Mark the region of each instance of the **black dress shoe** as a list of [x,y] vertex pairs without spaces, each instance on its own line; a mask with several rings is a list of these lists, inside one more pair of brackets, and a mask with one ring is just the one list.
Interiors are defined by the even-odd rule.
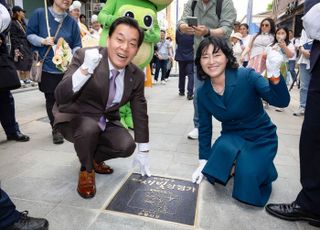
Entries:
[[320,227],[320,216],[311,213],[304,210],[295,202],[294,202],[290,204],[268,204],[265,208],[267,212],[276,217],[287,220],[292,221],[297,221],[301,220],[308,221],[310,225]]
[[13,140],[21,142],[26,142],[30,140],[30,137],[21,133],[22,132],[17,132],[17,133],[13,135],[9,135],[7,136],[7,140]]
[[7,228],[7,230],[47,230],[49,224],[47,220],[42,218],[38,218],[28,217],[28,211],[23,211],[25,212],[22,212],[20,219],[12,225]]
[[189,100],[193,100],[193,95],[188,95],[187,98]]

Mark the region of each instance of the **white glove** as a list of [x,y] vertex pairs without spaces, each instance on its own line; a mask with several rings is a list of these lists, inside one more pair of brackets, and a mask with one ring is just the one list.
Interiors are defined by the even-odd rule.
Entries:
[[102,57],[102,56],[99,52],[99,50],[95,48],[96,49],[89,49],[85,51],[85,55],[83,65],[82,63],[81,68],[86,69],[88,69],[87,70],[89,74],[93,74],[94,70],[98,65]]
[[147,152],[140,152],[138,151],[135,155],[133,161],[133,166],[134,168],[137,164],[140,168],[140,172],[142,176],[147,175],[149,178],[151,175],[151,173],[149,169],[149,153]]
[[271,50],[269,54],[267,56],[266,65],[267,73],[267,77],[269,78],[274,77],[276,78],[280,76],[280,71],[281,65],[283,61],[283,57],[281,53],[280,52],[275,50]]
[[207,160],[202,160],[204,159],[200,160],[199,161],[199,165],[197,169],[196,169],[192,175],[192,182],[195,183],[200,184],[202,180],[204,175],[203,176],[202,171],[205,166],[207,162]]

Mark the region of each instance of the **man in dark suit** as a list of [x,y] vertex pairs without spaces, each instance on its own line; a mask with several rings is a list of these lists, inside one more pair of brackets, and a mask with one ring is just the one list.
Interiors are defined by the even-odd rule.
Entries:
[[30,140],[29,136],[22,134],[17,123],[15,115],[15,108],[14,99],[10,91],[12,89],[20,87],[19,81],[13,61],[10,56],[6,44],[6,37],[9,27],[10,17],[5,0],[0,0],[0,64],[0,76],[1,74],[0,83],[0,121],[3,128],[6,134],[8,140],[13,140],[21,142],[25,142]]
[[[289,204],[268,204],[266,207],[267,212],[279,218],[293,221],[304,220],[309,222],[309,224],[320,227],[320,147],[320,40],[315,39],[311,49],[310,64],[311,78],[307,98],[305,114],[304,120],[301,132],[300,143],[300,168],[302,189],[298,195],[295,201]],[[320,0],[305,0],[305,14],[315,5],[320,3]],[[310,29],[314,30],[314,28],[307,28],[304,22],[307,34]],[[318,22],[314,21],[314,25],[310,27],[318,26]],[[315,17],[310,17],[312,23]]]
[[[73,143],[81,164],[77,192],[84,198],[90,198],[94,196],[96,191],[95,184],[95,173],[106,174],[111,174],[114,170],[103,162],[113,158],[130,156],[134,151],[136,146],[135,142],[138,142],[138,152],[133,160],[139,164],[142,175],[150,175],[148,163],[149,137],[147,106],[144,94],[144,74],[138,67],[131,63],[139,48],[142,43],[144,35],[138,24],[134,19],[127,17],[122,17],[115,20],[109,30],[109,36],[107,40],[107,48],[97,47],[77,50],[69,67],[62,80],[55,91],[56,103],[53,109],[56,127],[68,141]],[[130,100],[135,129],[133,138],[120,122],[119,108]]]
[[194,78],[193,80],[194,70],[194,59],[193,46],[194,36],[192,35],[185,34],[181,33],[177,28],[176,33],[176,41],[177,47],[176,51],[175,60],[178,61],[179,67],[179,95],[184,97],[185,93],[185,82],[186,76],[188,76],[187,93],[187,97],[188,101],[193,99]]

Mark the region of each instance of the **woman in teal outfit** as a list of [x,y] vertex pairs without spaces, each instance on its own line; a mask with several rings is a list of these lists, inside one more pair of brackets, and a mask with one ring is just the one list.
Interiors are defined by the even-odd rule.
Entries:
[[[277,107],[284,107],[288,106],[290,98],[283,76],[273,76],[267,80],[250,68],[239,68],[233,55],[232,50],[224,39],[210,37],[203,40],[198,48],[195,62],[197,67],[199,79],[204,81],[204,85],[198,90],[199,126],[199,166],[192,176],[194,182],[200,183],[204,174],[212,185],[216,182],[225,185],[230,177],[234,176],[233,197],[242,202],[257,206],[264,206],[268,200],[271,193],[271,184],[277,177],[277,172],[273,162],[278,146],[278,138],[276,132],[276,128],[263,108],[262,99]],[[212,144],[212,116],[222,123],[222,129],[220,137]]]

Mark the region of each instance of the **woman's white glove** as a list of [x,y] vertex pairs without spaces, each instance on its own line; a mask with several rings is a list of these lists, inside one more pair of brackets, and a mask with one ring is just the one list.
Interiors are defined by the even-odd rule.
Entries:
[[93,73],[95,69],[98,65],[102,57],[102,55],[100,54],[98,49],[94,48],[95,49],[88,49],[85,51],[85,55],[83,64],[81,66],[82,69],[87,69],[87,70],[89,74],[93,74]]
[[267,75],[268,78],[274,77],[277,78],[280,76],[280,69],[283,61],[283,57],[281,53],[280,55],[280,52],[275,50],[271,50],[267,57],[266,63]]
[[197,169],[196,169],[192,175],[192,182],[195,183],[200,184],[202,180],[204,175],[203,176],[202,171],[205,166],[207,162],[207,160],[201,159],[203,160],[199,160],[199,165]]
[[137,164],[139,166],[141,175],[143,176],[146,175],[149,177],[151,176],[151,173],[149,169],[149,153],[147,152],[142,152],[138,151],[135,155],[133,161],[133,166],[134,168]]

